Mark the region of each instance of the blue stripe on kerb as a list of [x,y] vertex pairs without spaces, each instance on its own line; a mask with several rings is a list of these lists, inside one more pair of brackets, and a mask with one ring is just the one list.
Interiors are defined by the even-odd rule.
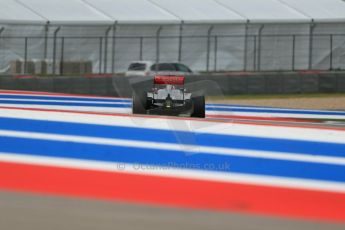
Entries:
[[[129,140],[156,142],[201,146],[255,150],[291,153],[316,155],[345,157],[345,138],[343,143],[334,143],[300,140],[296,140],[277,138],[270,138],[253,136],[227,135],[191,132],[174,130],[173,126],[168,130],[151,129],[120,126],[103,125],[48,121],[24,119],[4,118],[0,118],[0,129],[4,130],[8,130],[32,132],[67,135],[109,138]],[[186,128],[188,128],[186,123]]]

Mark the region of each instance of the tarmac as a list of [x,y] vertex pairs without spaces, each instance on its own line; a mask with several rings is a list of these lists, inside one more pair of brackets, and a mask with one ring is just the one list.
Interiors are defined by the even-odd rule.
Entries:
[[214,212],[199,210],[172,208],[113,202],[62,197],[12,192],[0,192],[0,229],[7,230],[44,230],[49,229],[53,230],[58,229],[89,230],[112,230],[116,229],[127,230],[145,229],[150,230],[159,230],[163,229],[168,230],[184,229],[193,230],[225,229],[246,230],[295,230],[299,229],[308,230],[344,230],[344,225],[331,223],[306,221],[274,217],[233,213]]

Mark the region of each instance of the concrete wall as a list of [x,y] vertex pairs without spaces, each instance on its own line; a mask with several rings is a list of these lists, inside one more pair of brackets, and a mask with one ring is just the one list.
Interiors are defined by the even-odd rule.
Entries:
[[[254,73],[250,74],[248,73],[225,75],[216,75],[208,76],[204,75],[198,76],[190,76],[186,77],[186,88],[196,92],[204,93],[207,95],[222,95],[245,94],[272,94],[295,93],[345,93],[345,73],[333,73]],[[4,77],[0,77],[0,89],[38,91],[66,93],[99,95],[104,96],[131,96],[133,88],[140,89],[149,89],[152,85],[152,78],[146,77],[129,77],[74,77],[29,77],[24,78]]]

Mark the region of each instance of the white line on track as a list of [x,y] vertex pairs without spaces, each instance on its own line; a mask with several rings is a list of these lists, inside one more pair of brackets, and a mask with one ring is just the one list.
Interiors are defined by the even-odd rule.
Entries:
[[206,104],[207,108],[222,109],[246,109],[255,111],[256,110],[265,110],[284,111],[290,111],[292,114],[294,111],[305,112],[318,112],[322,113],[329,112],[337,114],[335,113],[340,113],[340,115],[344,115],[345,111],[336,111],[320,110],[316,110],[298,109],[283,108],[277,107],[271,107],[247,106],[228,105]]
[[44,92],[39,92],[27,93],[23,91],[16,92],[6,91],[0,90],[0,95],[18,96],[43,97],[41,96],[48,97],[52,97],[71,98],[84,98],[82,99],[88,98],[93,99],[112,100],[126,100],[130,101],[132,99],[127,98],[115,97],[107,97],[88,95],[80,95],[60,94],[48,93],[48,94]]
[[72,103],[90,104],[118,104],[129,105],[132,103],[128,102],[109,101],[91,101],[65,100],[60,100],[42,99],[23,99],[5,98],[0,98],[0,100],[5,101],[14,101],[33,102],[59,102],[66,103],[66,106],[72,106],[67,104]]
[[36,105],[24,104],[20,105],[16,104],[1,104],[0,102],[0,107],[4,107],[23,108],[46,109],[51,110],[62,110],[88,112],[112,113],[130,114],[131,112],[131,108],[127,107],[112,107],[84,106],[56,105]]
[[264,117],[285,118],[294,118],[315,119],[345,119],[345,115],[337,115],[317,114],[313,114],[293,113],[295,112],[287,113],[282,113],[276,112],[272,113],[268,112],[260,112],[250,111],[246,112],[232,111],[214,111],[210,110],[206,112],[208,113],[206,114],[213,115],[226,115],[247,116]]

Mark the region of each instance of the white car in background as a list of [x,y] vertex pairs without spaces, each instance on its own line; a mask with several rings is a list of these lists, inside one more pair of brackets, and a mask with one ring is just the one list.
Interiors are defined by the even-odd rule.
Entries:
[[175,62],[164,62],[158,63],[156,66],[156,63],[151,61],[134,61],[136,62],[131,62],[125,74],[125,76],[145,76],[166,75],[194,75],[199,73],[194,72],[187,66],[181,63]]

